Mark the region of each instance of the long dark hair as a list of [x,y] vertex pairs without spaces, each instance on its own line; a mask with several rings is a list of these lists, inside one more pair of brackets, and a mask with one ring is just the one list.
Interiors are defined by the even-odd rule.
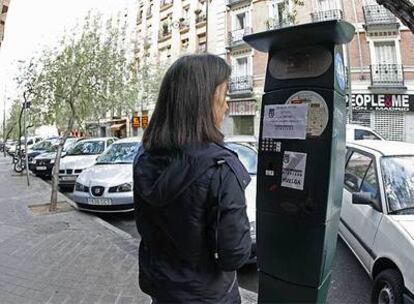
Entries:
[[162,81],[156,106],[148,126],[143,136],[143,143],[145,150],[150,151],[163,150],[178,151],[187,146],[213,142],[217,143],[223,141],[223,135],[215,125],[213,109],[214,95],[217,86],[229,79],[231,72],[231,68],[222,58],[209,54],[183,56],[173,63],[166,73]]

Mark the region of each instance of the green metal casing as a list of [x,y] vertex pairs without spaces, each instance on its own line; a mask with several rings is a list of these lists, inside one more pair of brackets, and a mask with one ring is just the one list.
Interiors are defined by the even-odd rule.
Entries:
[[[245,36],[245,41],[256,49],[269,53],[261,116],[256,206],[257,214],[257,249],[259,276],[259,303],[325,303],[331,275],[331,268],[335,253],[338,227],[340,215],[345,161],[345,124],[346,120],[345,87],[341,77],[344,73],[336,63],[337,57],[343,60],[342,45],[352,40],[355,29],[350,23],[339,21],[330,21],[303,25]],[[309,134],[303,139],[273,138],[270,151],[264,138],[263,130],[265,107],[271,105],[284,105],[291,96],[301,91],[314,92],[326,102],[327,126],[319,136]],[[293,78],[279,76],[275,79],[275,72],[271,73],[272,58],[290,61],[286,69],[295,69],[295,61],[312,71],[312,57],[318,57],[321,49],[332,61],[320,73]],[[283,161],[286,151],[306,154],[306,169],[304,170],[303,189],[295,189],[282,185]],[[277,142],[279,149],[274,148]]]

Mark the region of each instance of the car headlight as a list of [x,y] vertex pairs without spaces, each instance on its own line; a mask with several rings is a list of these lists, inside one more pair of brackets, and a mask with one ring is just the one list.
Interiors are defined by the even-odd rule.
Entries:
[[112,187],[109,188],[108,192],[112,193],[117,192],[128,192],[132,191],[132,184],[130,183],[125,183],[120,185]]
[[89,187],[86,186],[80,183],[76,182],[75,185],[75,191],[84,192],[89,192]]
[[54,164],[55,163],[55,159],[54,158],[50,160],[50,164]]
[[32,164],[36,164],[36,159],[33,158],[30,163]]

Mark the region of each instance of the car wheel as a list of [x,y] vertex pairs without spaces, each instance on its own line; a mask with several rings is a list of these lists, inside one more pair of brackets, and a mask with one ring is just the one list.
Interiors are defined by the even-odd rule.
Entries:
[[371,303],[380,304],[401,304],[403,300],[403,292],[404,288],[403,279],[401,273],[396,269],[388,269],[381,272],[377,275],[375,279],[371,297]]

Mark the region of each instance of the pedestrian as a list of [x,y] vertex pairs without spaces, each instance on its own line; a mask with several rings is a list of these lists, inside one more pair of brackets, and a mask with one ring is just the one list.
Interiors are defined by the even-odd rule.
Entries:
[[251,253],[251,245],[249,221],[247,217],[244,191],[250,181],[250,177],[235,153],[225,147],[220,127],[228,107],[226,100],[227,82],[232,71],[223,59],[214,55],[204,54],[180,57],[168,70],[163,79],[154,111],[148,126],[143,135],[142,146],[134,162],[134,195],[136,224],[141,237],[139,252],[139,282],[141,289],[151,297],[154,303],[240,303],[236,270],[245,264]]

